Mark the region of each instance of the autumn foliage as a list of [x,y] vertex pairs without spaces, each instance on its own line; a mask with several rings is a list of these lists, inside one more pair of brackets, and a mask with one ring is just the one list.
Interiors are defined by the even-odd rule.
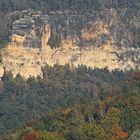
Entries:
[[28,134],[24,139],[25,140],[39,140],[39,136],[37,132],[32,132]]
[[128,137],[128,132],[120,131],[116,133],[116,138],[123,139],[129,138]]

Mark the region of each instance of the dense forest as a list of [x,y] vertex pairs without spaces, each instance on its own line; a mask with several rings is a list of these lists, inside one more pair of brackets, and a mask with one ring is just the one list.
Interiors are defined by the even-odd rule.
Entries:
[[113,139],[111,140],[125,139],[133,137],[140,137],[140,118],[139,120],[140,112],[140,73],[132,71],[124,73],[123,71],[117,71],[117,70],[110,72],[106,69],[92,69],[85,66],[80,66],[76,69],[72,69],[69,65],[63,66],[56,65],[52,67],[47,66],[43,69],[44,79],[38,77],[37,79],[31,78],[25,81],[19,74],[14,80],[11,74],[5,74],[0,84],[0,132],[4,140],[69,140],[106,140]]
[[4,0],[6,1],[0,0],[0,10],[3,11],[12,11],[16,10],[33,9],[47,11],[54,10],[52,11],[61,10],[72,9],[79,10],[89,8],[87,9],[98,10],[104,8],[111,8],[109,7],[116,8],[135,8],[139,8],[139,1],[129,0],[94,0],[95,1],[91,0],[35,0],[37,1],[31,0]]

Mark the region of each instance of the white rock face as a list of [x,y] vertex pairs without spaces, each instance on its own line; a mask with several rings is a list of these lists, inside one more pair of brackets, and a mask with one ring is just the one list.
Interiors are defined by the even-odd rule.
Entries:
[[[8,45],[1,49],[0,54],[2,63],[0,66],[0,77],[3,77],[4,71],[11,71],[14,77],[18,74],[22,75],[26,80],[30,77],[43,77],[41,69],[47,64],[51,66],[58,64],[63,65],[68,64],[76,67],[79,65],[85,65],[92,68],[96,67],[101,69],[107,67],[110,71],[115,69],[126,70],[140,68],[140,49],[131,47],[121,46],[119,48],[117,44],[128,44],[130,36],[129,34],[127,35],[125,28],[123,30],[124,38],[122,38],[121,33],[122,28],[120,27],[121,23],[117,19],[117,15],[115,11],[111,13],[107,12],[105,14],[100,12],[98,17],[96,13],[94,18],[91,18],[93,15],[87,19],[84,15],[82,21],[87,20],[83,26],[84,27],[80,26],[81,18],[77,15],[69,15],[69,17],[65,17],[62,15],[58,18],[56,15],[51,17],[40,14],[42,13],[34,14],[30,14],[18,20],[13,23],[13,33],[10,38],[11,40]],[[50,43],[56,46],[60,45],[61,46],[52,48],[49,44]],[[84,48],[80,46],[80,43],[83,43]],[[59,21],[59,18],[64,20],[65,21]],[[117,38],[119,34],[121,37]]]
[[0,65],[0,78],[2,78],[4,74],[4,69],[2,65]]
[[27,48],[20,46],[19,47],[15,46],[8,45],[8,46],[1,51],[2,61],[3,66],[4,66],[6,71],[11,71],[11,72],[13,75],[14,78],[18,73],[26,79],[30,77],[35,77],[39,76],[42,77],[41,66],[41,57],[39,49]]
[[[86,49],[72,48],[68,49],[66,45],[66,48],[60,48],[52,49],[47,45],[40,49],[38,48],[26,48],[22,46],[16,47],[18,46],[8,46],[1,51],[2,57],[2,63],[5,68],[6,71],[11,71],[14,77],[18,74],[22,75],[26,80],[30,77],[39,77],[37,76],[43,77],[41,69],[43,67],[47,64],[51,66],[55,65],[53,64],[58,64],[63,65],[68,64],[77,67],[77,66],[82,64],[92,68],[96,67],[101,69],[107,67],[110,71],[116,69],[124,70],[135,69],[137,66],[135,62],[130,58],[128,58],[124,57],[124,61],[119,58],[118,56],[126,53],[128,50],[121,49],[117,49],[109,44],[105,44],[102,48],[84,48]],[[0,76],[2,77],[4,70],[1,66],[0,69]],[[140,50],[137,50],[137,52],[140,52]]]

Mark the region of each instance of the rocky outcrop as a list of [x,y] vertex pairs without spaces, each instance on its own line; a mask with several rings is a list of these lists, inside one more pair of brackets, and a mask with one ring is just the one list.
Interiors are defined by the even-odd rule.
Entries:
[[0,79],[3,77],[4,73],[4,69],[2,65],[0,65]]
[[45,27],[48,23],[48,16],[46,15],[44,15],[40,12],[33,12],[23,11],[22,17],[17,20],[13,22],[12,26],[12,30],[11,40],[10,44],[13,44],[15,46],[21,46],[21,45],[25,47],[37,48],[41,46],[41,42],[42,32],[46,31],[45,30]]
[[7,47],[3,49],[1,54],[2,60],[2,64],[6,71],[11,71],[11,72],[13,75],[14,78],[17,74],[21,74],[26,80],[30,75],[31,77],[34,76],[34,77],[41,76],[42,78],[41,65],[41,57],[39,49],[32,48],[28,48],[21,46],[17,47],[17,46],[8,45]]
[[13,22],[12,29],[12,33],[8,45],[1,50],[1,62],[6,71],[11,71],[14,77],[18,74],[20,74],[26,79],[31,76],[37,77],[38,76],[42,77],[42,73],[41,68],[47,64],[53,66],[54,64],[58,64],[62,65],[69,64],[76,67],[81,64],[86,65],[93,68],[95,67],[102,68],[108,67],[109,70],[119,69],[126,70],[135,69],[140,67],[140,49],[131,47],[132,43],[131,34],[125,27],[119,19],[115,10],[110,10],[99,12],[85,13],[85,15],[77,14],[72,13],[68,11],[53,13],[53,12],[48,15],[43,15],[40,11],[35,12],[23,11],[22,17]]

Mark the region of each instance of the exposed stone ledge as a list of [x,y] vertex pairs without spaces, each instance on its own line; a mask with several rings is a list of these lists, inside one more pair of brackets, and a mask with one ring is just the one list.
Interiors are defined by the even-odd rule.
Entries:
[[[127,50],[117,49],[109,44],[107,44],[102,47],[104,48],[88,48],[82,49],[82,50],[78,48],[74,49],[62,48],[51,49],[48,45],[44,46],[42,49],[36,48],[29,48],[21,46],[8,46],[1,51],[2,61],[2,63],[3,67],[0,67],[0,76],[1,78],[4,73],[4,69],[3,68],[4,66],[6,71],[11,71],[14,77],[18,74],[22,75],[26,80],[30,77],[39,77],[37,76],[43,77],[41,69],[47,64],[51,66],[55,65],[53,64],[58,64],[63,65],[68,64],[77,67],[82,64],[92,68],[96,67],[101,69],[106,67],[111,71],[115,69],[126,70],[135,69],[138,65],[134,62],[132,58],[128,57],[124,62],[124,58],[120,60],[118,56],[124,53],[125,55]],[[140,54],[140,49],[139,52]]]
[[4,73],[4,69],[1,63],[0,66],[0,79],[3,77]]
[[[22,76],[26,79],[31,76],[38,77],[38,76],[43,77],[41,69],[47,64],[51,66],[58,64],[63,65],[68,64],[76,67],[81,64],[93,68],[103,68],[107,67],[110,71],[115,69],[126,70],[140,68],[140,49],[138,48],[127,47],[128,45],[131,46],[131,36],[127,29],[123,26],[117,17],[117,13],[114,10],[110,11],[103,11],[99,13],[95,12],[88,15],[66,14],[66,11],[62,12],[58,11],[56,16],[54,12],[52,15],[43,15],[40,11],[36,12],[22,11],[22,17],[13,22],[12,29],[11,41],[0,51],[1,58],[0,73],[0,77],[2,77],[5,71],[11,71],[14,77],[18,74]],[[52,44],[55,46],[50,46]]]

